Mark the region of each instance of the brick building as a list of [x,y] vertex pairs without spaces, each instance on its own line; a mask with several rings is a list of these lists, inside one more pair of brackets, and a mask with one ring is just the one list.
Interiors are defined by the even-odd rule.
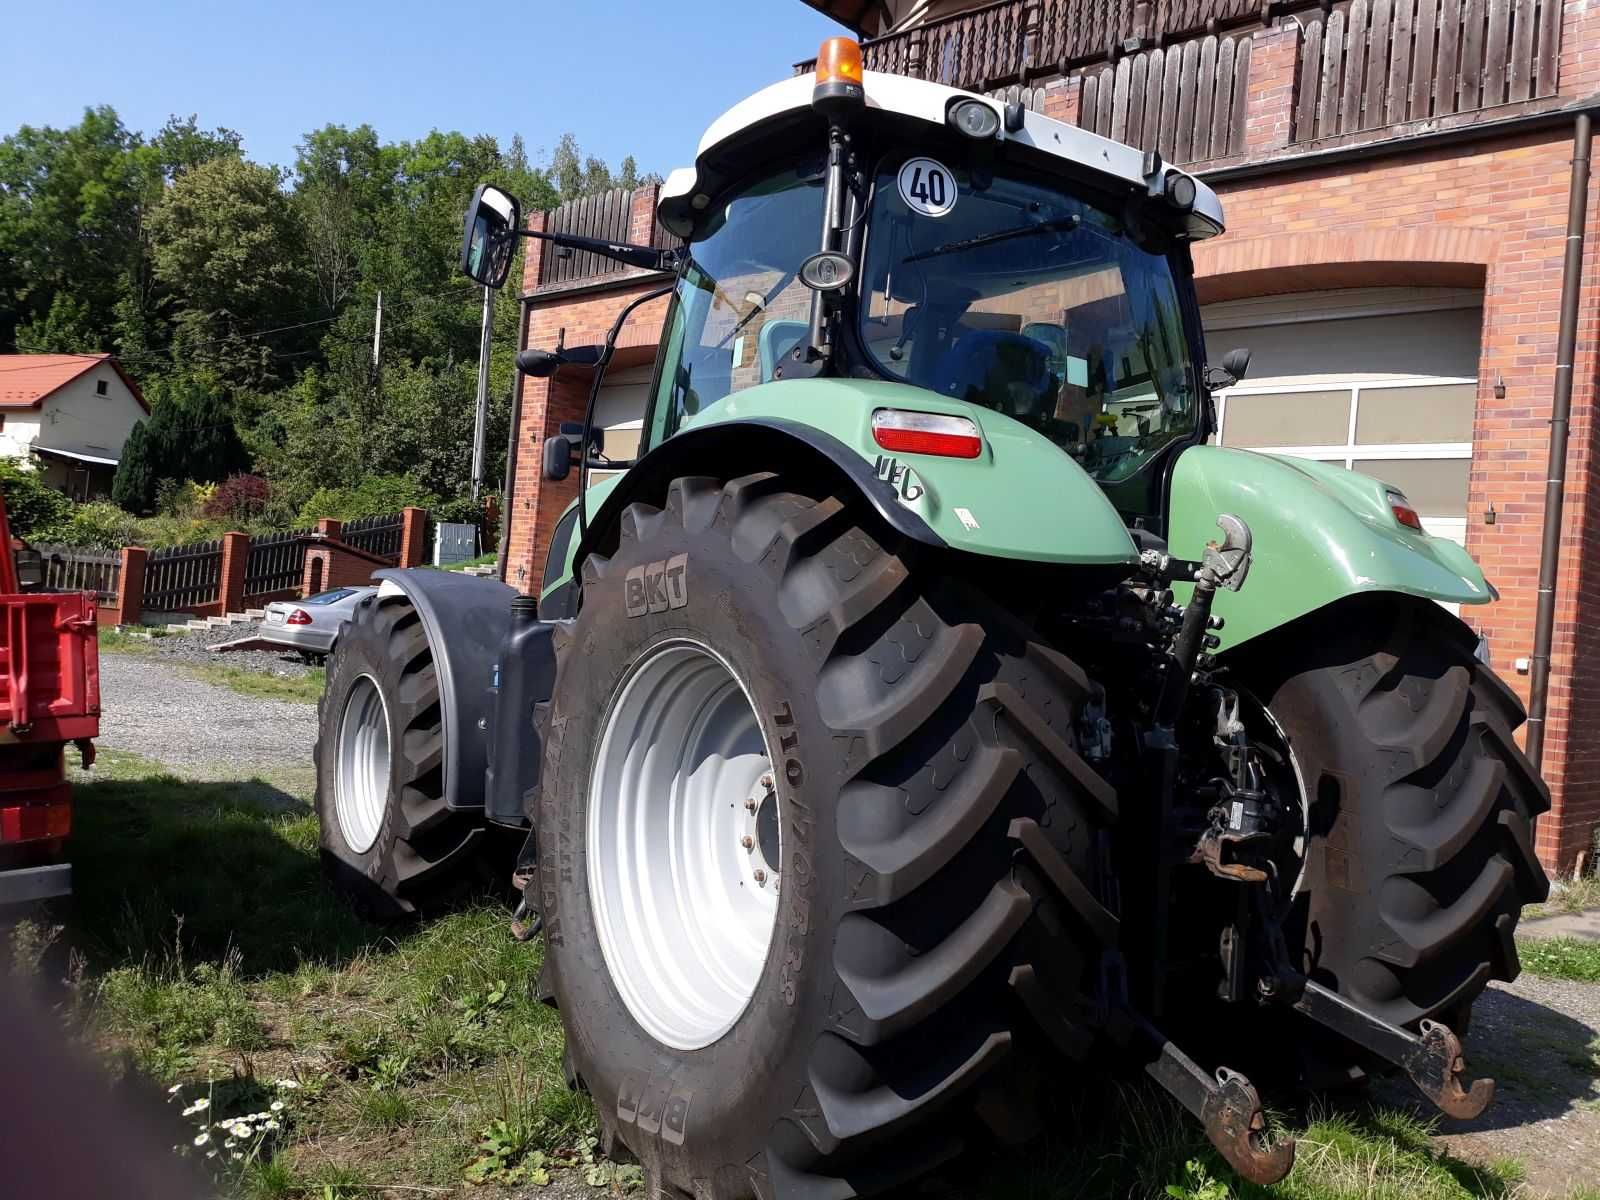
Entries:
[[[1238,344],[1254,351],[1250,376],[1219,403],[1220,441],[1343,463],[1404,487],[1433,533],[1462,541],[1502,594],[1498,603],[1465,612],[1497,670],[1527,698],[1575,122],[1600,91],[1600,8],[1585,0],[1196,0],[1002,0],[988,5],[811,0],[866,38],[866,65],[1010,98],[1059,119],[1159,152],[1203,176],[1222,196],[1229,232],[1195,248],[1196,273],[1212,357]],[[1600,608],[1600,472],[1593,407],[1600,376],[1600,288],[1594,276],[1596,197],[1590,188],[1544,769],[1556,806],[1538,829],[1538,852],[1547,865],[1570,868],[1600,825]],[[525,345],[598,342],[621,306],[663,280],[532,243],[524,280]],[[589,380],[567,368],[555,381],[526,380],[510,514],[507,582],[537,591],[552,527],[576,487],[538,479],[540,441],[562,421],[579,419]],[[665,302],[653,302],[628,325],[596,414],[613,448],[636,438]],[[531,219],[547,227],[657,241],[653,188],[580,202]]]

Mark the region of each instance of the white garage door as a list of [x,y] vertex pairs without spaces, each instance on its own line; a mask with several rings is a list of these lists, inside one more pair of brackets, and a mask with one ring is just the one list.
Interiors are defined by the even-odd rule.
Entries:
[[[622,370],[608,370],[596,399],[595,412],[595,426],[605,431],[604,455],[612,461],[628,460],[636,456],[654,366]],[[617,473],[613,471],[593,470],[588,477],[590,486]]]
[[1259,298],[1208,305],[1202,312],[1211,360],[1237,345],[1253,351],[1249,374],[1243,383],[1218,395],[1219,443],[1343,464],[1396,486],[1412,501],[1429,532],[1464,543],[1483,298],[1475,289],[1363,289]]

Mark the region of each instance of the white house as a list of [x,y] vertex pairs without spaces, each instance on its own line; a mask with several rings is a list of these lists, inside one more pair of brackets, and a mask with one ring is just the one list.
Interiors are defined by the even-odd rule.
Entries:
[[149,415],[149,408],[136,384],[110,354],[61,355],[0,355],[0,456],[16,460],[36,459],[44,482],[79,500],[107,494],[124,445],[135,424]]

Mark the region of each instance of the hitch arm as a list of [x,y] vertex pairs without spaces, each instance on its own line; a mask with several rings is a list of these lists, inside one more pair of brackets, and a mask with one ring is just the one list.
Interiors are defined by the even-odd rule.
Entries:
[[1284,1179],[1294,1164],[1296,1145],[1292,1137],[1271,1140],[1256,1089],[1245,1076],[1222,1066],[1212,1078],[1143,1017],[1130,1010],[1124,1010],[1134,1032],[1156,1056],[1144,1066],[1145,1071],[1201,1122],[1208,1138],[1240,1176],[1264,1187]]
[[1480,1115],[1494,1098],[1495,1084],[1491,1078],[1479,1078],[1464,1086],[1465,1065],[1460,1041],[1450,1028],[1437,1022],[1422,1021],[1420,1037],[1379,1018],[1309,979],[1293,1008],[1405,1070],[1417,1087],[1447,1115],[1459,1119],[1471,1119]]

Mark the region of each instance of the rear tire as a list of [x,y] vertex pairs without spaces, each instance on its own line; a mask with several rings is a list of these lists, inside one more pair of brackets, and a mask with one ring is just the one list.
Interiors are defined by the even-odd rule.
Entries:
[[[569,1078],[593,1093],[610,1153],[620,1141],[640,1159],[658,1192],[713,1200],[866,1195],[929,1171],[975,1138],[1031,1135],[1041,1083],[1057,1096],[1061,1084],[1045,1070],[1051,1050],[1081,1058],[1093,1045],[1087,999],[1102,950],[1116,941],[1117,919],[1095,899],[1103,831],[1115,819],[1115,794],[1076,754],[1076,712],[1095,689],[1073,663],[1037,643],[981,595],[926,566],[839,497],[801,495],[776,474],[675,480],[661,509],[637,502],[624,511],[615,555],[585,560],[582,608],[560,657],[540,805],[540,891],[547,941],[546,978],[567,1026]],[[632,680],[676,644],[709,650],[742,686],[772,764],[781,833],[772,939],[748,1000],[724,1033],[698,1048],[676,1049],[647,1032],[636,981],[614,979],[604,934],[613,904],[605,838],[590,842],[591,774],[612,760],[602,744]],[[671,903],[636,908],[665,936],[690,944],[694,913]],[[684,573],[656,590],[662,567],[677,562]],[[685,958],[682,973],[693,980],[702,965]]]
[[1310,833],[1302,891],[1291,917],[1291,947],[1310,976],[1393,1023],[1415,1029],[1423,1019],[1439,1020],[1463,1032],[1473,1001],[1491,979],[1510,981],[1520,971],[1514,933],[1522,905],[1546,899],[1549,884],[1532,847],[1532,819],[1549,809],[1549,791],[1511,736],[1526,717],[1519,700],[1489,668],[1475,659],[1471,631],[1430,602],[1387,594],[1345,602],[1313,617],[1254,653],[1243,675],[1286,735],[1308,800]]
[[420,616],[406,596],[379,596],[360,605],[341,635],[329,661],[326,686],[319,707],[316,807],[324,869],[333,884],[367,917],[394,919],[444,901],[478,878],[487,832],[479,815],[448,810],[443,799],[443,743],[438,679]]

